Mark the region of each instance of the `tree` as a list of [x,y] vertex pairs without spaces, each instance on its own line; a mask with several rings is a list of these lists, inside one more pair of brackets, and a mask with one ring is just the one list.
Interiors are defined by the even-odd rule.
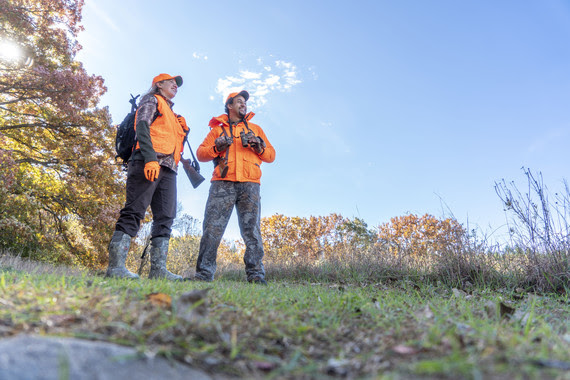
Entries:
[[44,259],[49,252],[54,260],[80,263],[97,267],[106,261],[105,247],[110,230],[122,202],[124,178],[120,173],[119,167],[113,164],[114,131],[107,108],[96,108],[100,97],[106,90],[102,77],[87,74],[81,63],[74,59],[81,46],[77,43],[77,35],[82,29],[80,24],[83,0],[0,0],[0,23],[2,32],[0,43],[21,54],[0,55],[0,228],[0,246],[33,255],[40,247]]
[[309,218],[289,217],[279,214],[261,219],[261,228],[264,244],[264,248],[269,257],[286,258],[290,256],[298,256],[313,260],[327,258],[334,254],[340,255],[350,252],[362,251],[372,246],[376,239],[376,234],[368,229],[366,223],[358,218],[351,220],[334,213],[327,216],[310,216]]
[[378,235],[379,243],[387,246],[389,251],[394,254],[410,254],[416,256],[423,256],[440,253],[450,249],[459,248],[466,234],[464,227],[454,219],[450,218],[440,220],[431,215],[427,214],[420,217],[413,214],[390,218],[390,222],[380,225],[378,229]]
[[363,251],[373,246],[377,240],[377,231],[368,228],[368,225],[360,218],[357,217],[352,220],[345,220],[342,224],[339,229],[343,241],[348,248],[353,251]]

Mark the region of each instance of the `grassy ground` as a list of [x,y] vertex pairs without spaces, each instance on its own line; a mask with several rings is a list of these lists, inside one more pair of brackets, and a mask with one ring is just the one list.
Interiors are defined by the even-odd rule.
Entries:
[[[213,373],[250,378],[325,378],[330,377],[399,379],[418,378],[498,378],[570,379],[570,301],[568,295],[539,295],[516,291],[493,291],[477,288],[459,290],[404,281],[370,284],[355,284],[287,282],[270,278],[267,287],[222,278],[213,283],[175,283],[144,279],[137,281],[109,279],[80,272],[63,273],[35,266],[29,268],[2,263],[0,271],[0,336],[5,337],[20,333],[59,335],[109,341],[136,347],[145,355],[162,355],[189,363]],[[187,293],[206,288],[192,297]]]

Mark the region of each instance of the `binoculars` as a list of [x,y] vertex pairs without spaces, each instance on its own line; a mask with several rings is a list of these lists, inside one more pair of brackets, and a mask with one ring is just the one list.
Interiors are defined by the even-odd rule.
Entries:
[[255,137],[255,135],[250,130],[247,134],[242,131],[240,133],[240,137],[242,144],[243,147],[245,148],[251,145],[249,142],[250,137]]

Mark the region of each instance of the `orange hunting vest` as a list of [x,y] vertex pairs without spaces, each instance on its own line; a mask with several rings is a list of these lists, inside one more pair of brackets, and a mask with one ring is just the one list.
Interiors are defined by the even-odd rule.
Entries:
[[[185,135],[185,131],[184,130],[178,121],[176,116],[164,98],[159,95],[155,95],[158,102],[157,108],[159,115],[150,126],[150,130],[151,142],[156,153],[170,154],[174,153],[174,158],[177,165],[179,162],[183,148],[183,143]],[[137,141],[136,149],[140,149],[139,143]]]

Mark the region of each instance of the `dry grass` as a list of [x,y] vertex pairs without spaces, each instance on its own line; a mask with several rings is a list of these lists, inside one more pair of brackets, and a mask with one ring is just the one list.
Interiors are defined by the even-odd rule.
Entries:
[[37,275],[48,274],[68,276],[79,276],[88,273],[88,271],[84,269],[62,265],[57,265],[30,260],[30,259],[12,255],[7,252],[0,252],[0,268],[8,268],[11,270],[15,270]]

